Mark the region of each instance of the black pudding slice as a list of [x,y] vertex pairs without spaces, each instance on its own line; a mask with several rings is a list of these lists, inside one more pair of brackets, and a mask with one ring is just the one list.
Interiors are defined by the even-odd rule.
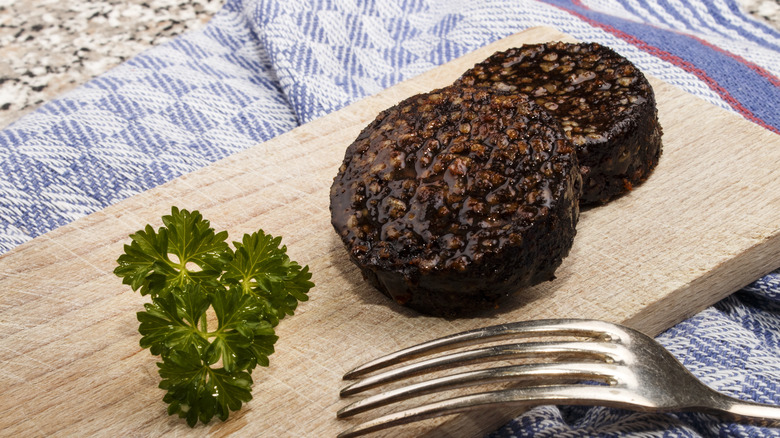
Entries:
[[662,130],[657,117],[656,103],[652,87],[641,71],[625,58],[607,47],[594,43],[554,43],[528,45],[496,53],[465,73],[456,83],[462,86],[484,86],[496,91],[528,94],[536,102],[557,117],[577,149],[579,162],[583,176],[582,204],[600,204],[626,192],[646,179],[658,163],[662,149]]
[[499,300],[522,288],[552,279],[554,272],[571,248],[579,214],[578,203],[581,181],[575,150],[558,121],[524,95],[492,92],[483,88],[450,87],[411,97],[380,113],[346,150],[345,157],[332,186],[330,196],[332,224],[346,246],[351,260],[360,268],[366,280],[397,303],[434,316],[462,316],[496,306]]

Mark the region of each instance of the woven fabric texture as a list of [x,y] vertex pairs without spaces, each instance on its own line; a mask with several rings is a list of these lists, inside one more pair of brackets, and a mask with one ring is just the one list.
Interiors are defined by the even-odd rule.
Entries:
[[[612,47],[648,73],[778,134],[780,127],[780,33],[744,15],[732,0],[237,0],[230,0],[203,30],[190,33],[141,54],[14,123],[0,133],[0,253],[48,231],[289,130],[505,36],[538,25],[549,25],[582,41],[595,41]],[[658,337],[693,372],[714,388],[744,399],[780,404],[780,273],[773,273]],[[780,436],[780,431],[720,422],[700,414],[650,415],[603,409],[541,407],[530,411],[491,436]]]

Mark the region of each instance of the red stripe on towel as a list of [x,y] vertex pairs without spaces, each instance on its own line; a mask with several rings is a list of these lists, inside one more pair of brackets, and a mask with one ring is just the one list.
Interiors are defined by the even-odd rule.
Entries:
[[[780,134],[780,129],[774,127],[759,118],[737,100],[724,88],[719,84],[704,71],[687,61],[673,54],[651,45],[644,41],[632,35],[626,33],[616,28],[592,19],[574,10],[552,3],[548,3],[580,19],[593,26],[600,28],[633,45],[643,51],[673,64],[694,75],[705,83],[708,87],[714,91],[736,111],[749,120],[768,130]],[[579,0],[570,0],[574,5],[586,9],[590,9]]]

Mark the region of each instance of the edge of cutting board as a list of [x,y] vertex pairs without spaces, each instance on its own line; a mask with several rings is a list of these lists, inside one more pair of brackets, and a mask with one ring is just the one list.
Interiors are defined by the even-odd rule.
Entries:
[[[523,44],[571,38],[543,26],[520,32],[249,149],[57,229],[0,256],[0,338],[7,352],[4,367],[9,383],[0,402],[0,429],[8,433],[123,435],[153,436],[173,433],[195,435],[331,436],[351,423],[334,420],[336,410],[347,403],[337,397],[341,374],[358,363],[402,347],[460,330],[512,320],[554,317],[594,317],[627,324],[653,335],[712,304],[780,264],[780,195],[764,188],[780,182],[780,137],[652,77],[666,148],[655,173],[629,195],[582,213],[575,245],[553,281],[525,291],[514,304],[482,317],[454,321],[425,317],[394,305],[364,283],[350,263],[329,223],[327,191],[347,145],[379,111],[411,95],[448,84],[469,67],[496,51]],[[153,357],[139,347],[135,314],[145,302],[110,273],[128,235],[148,223],[158,226],[171,205],[200,210],[216,229],[227,229],[233,238],[260,228],[283,237],[292,258],[311,267],[316,285],[309,300],[278,326],[279,341],[269,368],[255,371],[254,399],[224,424],[218,421],[190,430],[182,421],[166,416]],[[490,415],[480,413],[422,423],[394,431],[389,435],[469,436],[492,430],[517,412],[497,410]]]

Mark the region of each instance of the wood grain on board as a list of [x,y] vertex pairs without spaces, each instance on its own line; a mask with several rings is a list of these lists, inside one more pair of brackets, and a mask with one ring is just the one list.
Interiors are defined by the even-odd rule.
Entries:
[[[780,185],[780,137],[653,78],[664,135],[664,153],[654,174],[633,192],[605,206],[583,212],[572,252],[557,272],[557,279],[520,293],[515,302],[486,317],[458,320],[425,317],[394,305],[362,281],[329,223],[328,190],[348,144],[379,111],[415,93],[446,85],[466,69],[498,50],[529,43],[569,38],[549,28],[534,28],[504,39],[278,137],[48,233],[0,257],[0,343],[4,386],[0,400],[0,428],[7,436],[92,435],[113,436],[208,435],[328,437],[352,424],[334,419],[336,410],[348,403],[337,396],[342,374],[353,366],[390,351],[452,332],[507,321],[562,317],[585,317],[625,323],[653,335],[710,305],[780,265],[780,191],[769,189]],[[166,416],[153,355],[139,347],[136,316],[145,301],[111,273],[128,235],[148,223],[159,226],[172,205],[201,211],[216,229],[228,229],[233,239],[260,228],[273,235],[282,235],[292,258],[310,266],[316,286],[295,314],[277,327],[280,338],[269,368],[254,371],[253,400],[227,421],[189,429],[179,418]],[[404,427],[410,435],[469,436],[492,430],[514,413],[498,410],[491,416],[480,413]]]

